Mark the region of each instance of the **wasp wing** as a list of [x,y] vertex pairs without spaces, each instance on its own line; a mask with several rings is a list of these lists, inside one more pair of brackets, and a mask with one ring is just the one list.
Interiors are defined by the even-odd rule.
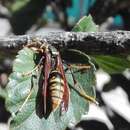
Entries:
[[45,56],[44,69],[44,76],[43,89],[42,93],[43,97],[43,99],[44,105],[43,103],[44,107],[43,113],[46,117],[47,113],[47,101],[48,91],[47,93],[48,80],[51,69],[51,56],[49,52],[46,52],[44,58]]
[[70,93],[69,89],[65,75],[63,67],[63,64],[61,60],[60,53],[57,57],[57,65],[58,69],[61,73],[63,77],[64,83],[64,90],[63,99],[61,105],[61,112],[67,111],[68,109],[68,105],[70,97]]

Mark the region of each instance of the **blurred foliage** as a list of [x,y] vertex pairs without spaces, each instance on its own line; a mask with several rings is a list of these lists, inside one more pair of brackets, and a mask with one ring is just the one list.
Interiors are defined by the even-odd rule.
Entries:
[[94,59],[99,66],[101,68],[106,71],[106,72],[110,74],[117,73],[122,73],[125,69],[130,68],[130,60],[128,60],[127,56],[117,55],[119,56],[113,55],[115,56],[105,55],[97,55],[92,57],[94,58]]
[[91,15],[90,15],[87,17],[85,16],[81,18],[77,24],[73,27],[72,31],[77,32],[96,32],[98,30],[98,26],[96,25],[95,24],[92,19]]

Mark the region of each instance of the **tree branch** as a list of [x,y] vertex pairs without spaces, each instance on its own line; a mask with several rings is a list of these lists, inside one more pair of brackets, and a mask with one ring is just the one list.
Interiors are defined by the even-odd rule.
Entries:
[[48,33],[41,35],[30,35],[14,36],[6,38],[0,38],[0,51],[13,50],[17,50],[23,47],[23,45],[27,45],[29,43],[34,39],[39,39],[37,40],[45,41],[45,40],[50,44],[54,46],[60,50],[69,48],[78,49],[87,52],[89,55],[89,53],[98,54],[119,54],[123,53],[128,54],[130,51],[130,32],[128,31],[114,31],[112,32],[95,32],[97,33],[91,32],[84,32],[86,33],[80,32],[77,33],[73,32],[58,32]]

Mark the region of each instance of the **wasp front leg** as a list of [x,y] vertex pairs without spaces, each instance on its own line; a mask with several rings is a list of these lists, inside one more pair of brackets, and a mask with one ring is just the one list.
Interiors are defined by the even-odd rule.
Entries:
[[37,71],[40,67],[42,64],[44,59],[45,59],[43,55],[42,57],[37,65],[30,71],[25,73],[23,71],[22,76],[28,76],[33,74],[33,72]]
[[31,43],[26,45],[25,47],[26,47],[34,51],[35,53],[36,51],[36,54],[42,55],[42,56],[39,61],[37,65],[36,65],[34,69],[26,73],[21,74],[24,76],[32,75],[31,74],[35,71],[39,69],[38,68],[42,65],[43,65],[43,61],[47,60],[46,59],[46,54],[48,50],[49,45],[47,43],[43,43],[36,39],[34,39]]

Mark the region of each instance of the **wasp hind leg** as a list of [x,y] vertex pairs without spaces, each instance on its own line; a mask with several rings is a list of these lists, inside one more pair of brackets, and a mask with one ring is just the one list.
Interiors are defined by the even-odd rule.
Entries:
[[[79,95],[88,101],[95,103],[97,106],[99,104],[94,97],[92,97],[86,94],[86,93],[83,88],[75,78],[75,77],[72,70],[73,66],[74,68],[78,68],[78,66],[74,65],[76,66],[72,65],[70,66],[69,64],[68,68],[69,66],[68,70],[69,69],[72,76],[74,82],[74,86],[72,86],[74,90],[76,90]],[[78,71],[82,70],[83,69],[87,69],[91,67],[90,65],[90,67],[86,65],[87,66],[80,66]]]

